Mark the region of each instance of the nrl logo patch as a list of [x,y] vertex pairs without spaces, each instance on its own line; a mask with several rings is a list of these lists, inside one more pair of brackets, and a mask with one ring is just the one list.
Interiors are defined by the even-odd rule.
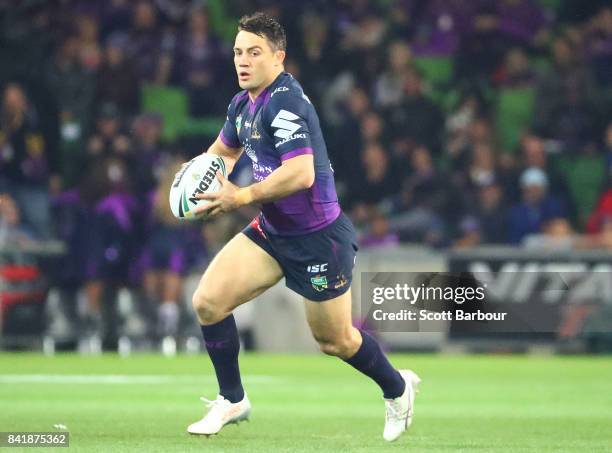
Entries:
[[315,290],[320,292],[328,288],[328,284],[326,276],[316,275],[318,276],[311,277],[310,281],[311,281],[312,286]]

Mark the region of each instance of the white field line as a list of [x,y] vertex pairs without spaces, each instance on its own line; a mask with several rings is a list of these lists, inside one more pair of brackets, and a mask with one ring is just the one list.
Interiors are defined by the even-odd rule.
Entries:
[[[176,376],[164,375],[129,375],[107,374],[5,374],[0,374],[0,384],[20,384],[24,383],[33,384],[130,384],[167,384],[180,382],[183,383],[212,383],[216,382],[216,378],[211,375],[180,375]],[[247,375],[242,378],[247,383],[269,383],[277,380],[274,376],[262,375]]]

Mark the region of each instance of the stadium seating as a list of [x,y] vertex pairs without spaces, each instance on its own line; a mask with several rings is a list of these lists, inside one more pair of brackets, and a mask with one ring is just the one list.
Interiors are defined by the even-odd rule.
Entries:
[[164,125],[163,134],[164,139],[172,141],[177,138],[180,127],[187,122],[188,114],[188,99],[186,93],[180,88],[163,86],[145,85],[142,89],[142,109],[146,112],[155,112],[162,116]]
[[558,167],[565,181],[566,181],[573,204],[576,208],[576,214],[580,229],[584,228],[589,216],[594,210],[606,178],[605,164],[601,156],[582,156],[578,157],[568,156],[562,156],[558,163]]
[[164,140],[173,141],[180,137],[197,135],[199,136],[216,137],[223,124],[223,117],[199,118],[194,118],[189,116],[188,96],[183,89],[175,87],[147,85],[143,87],[142,94],[142,109],[146,112],[154,112],[161,115],[164,123],[163,136]]
[[502,149],[507,152],[514,152],[518,145],[521,135],[525,129],[531,125],[533,115],[535,90],[531,88],[506,88],[500,90],[498,94],[496,110],[497,118],[497,135]]
[[416,66],[423,74],[424,78],[434,85],[445,85],[449,83],[453,75],[453,62],[451,58],[447,57],[418,57],[413,60]]

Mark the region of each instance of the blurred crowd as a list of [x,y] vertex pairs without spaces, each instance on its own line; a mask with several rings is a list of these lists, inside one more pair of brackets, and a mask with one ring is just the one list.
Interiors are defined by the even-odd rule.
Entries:
[[[470,247],[482,244],[512,244],[530,247],[612,248],[612,8],[606,1],[548,0],[311,0],[307,1],[183,0],[0,0],[0,200],[0,240],[14,242],[56,238],[65,242],[68,248],[55,277],[65,289],[85,287],[92,305],[99,304],[107,285],[139,284],[162,308],[160,331],[173,330],[183,274],[208,260],[231,235],[240,230],[253,212],[241,212],[205,224],[179,223],[168,212],[167,192],[177,165],[202,151],[215,137],[164,139],[164,116],[143,110],[141,97],[144,87],[177,87],[186,92],[190,117],[222,117],[236,87],[231,50],[237,16],[259,9],[279,18],[289,34],[286,68],[300,81],[319,111],[343,206],[359,228],[363,248],[411,242],[438,247]],[[248,184],[249,163],[243,162],[233,180]]]

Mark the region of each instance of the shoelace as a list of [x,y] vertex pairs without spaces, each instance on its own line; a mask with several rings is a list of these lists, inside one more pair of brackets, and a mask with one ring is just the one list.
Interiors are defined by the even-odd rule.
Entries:
[[386,402],[387,414],[386,412],[387,420],[392,419],[399,421],[403,420],[409,411],[401,412],[401,406],[399,401],[391,400],[387,400]]
[[200,400],[204,402],[206,404],[206,408],[211,410],[206,414],[206,418],[207,417],[222,407],[223,402],[227,401],[220,395],[219,394],[215,400],[210,400],[204,397],[200,397]]

